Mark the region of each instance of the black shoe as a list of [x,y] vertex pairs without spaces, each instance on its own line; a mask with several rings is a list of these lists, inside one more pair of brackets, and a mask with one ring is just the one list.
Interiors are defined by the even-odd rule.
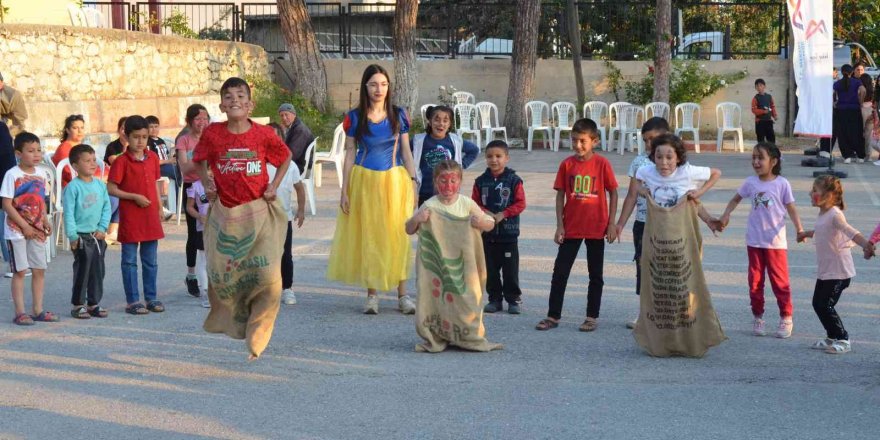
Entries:
[[510,303],[508,306],[508,313],[510,314],[517,315],[521,313],[520,306],[519,304]]
[[503,304],[500,302],[489,302],[483,309],[484,313],[494,313],[499,312],[503,310]]
[[199,285],[197,278],[186,278],[185,281],[187,288],[187,293],[191,296],[197,298],[200,296],[200,292]]

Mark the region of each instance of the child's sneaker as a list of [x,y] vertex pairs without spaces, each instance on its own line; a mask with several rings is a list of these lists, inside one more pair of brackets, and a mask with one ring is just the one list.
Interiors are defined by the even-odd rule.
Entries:
[[822,338],[824,339],[820,339],[811,345],[812,350],[813,349],[820,350],[825,350],[829,348],[835,341],[833,339],[827,338]]
[[207,291],[206,291],[202,293],[201,298],[201,306],[204,308],[211,308],[211,306],[208,295]]
[[487,303],[483,310],[484,313],[495,313],[503,310],[503,304],[500,302],[491,302]]
[[835,340],[825,351],[826,353],[833,354],[842,354],[847,353],[851,351],[851,343],[847,340]]
[[637,325],[638,319],[633,319],[635,320],[629,321],[626,324],[626,328],[631,329],[635,329],[636,325]]
[[517,315],[521,313],[520,305],[518,304],[509,304],[508,307],[508,313],[510,314]]
[[793,323],[791,319],[786,320],[781,320],[777,329],[775,336],[778,338],[786,339],[791,337],[793,328]]
[[416,310],[416,306],[414,302],[410,296],[406,295],[398,298],[399,309],[402,314],[414,314]]
[[765,325],[765,321],[760,318],[755,318],[753,324],[753,334],[756,336],[765,336],[766,334]]
[[282,293],[282,302],[287,305],[295,305],[297,302],[296,297],[292,289],[287,288],[289,289],[284,289]]
[[368,295],[368,297],[364,309],[364,314],[373,315],[377,315],[379,312],[379,303],[378,299],[376,295]]
[[187,288],[187,292],[190,296],[195,297],[199,297],[200,293],[199,284],[197,278],[194,276],[191,277],[188,275],[185,280],[185,283]]

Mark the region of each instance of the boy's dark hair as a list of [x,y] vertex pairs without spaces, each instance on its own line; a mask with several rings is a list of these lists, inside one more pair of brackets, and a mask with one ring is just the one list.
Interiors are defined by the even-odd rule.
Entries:
[[81,156],[85,154],[95,154],[95,150],[91,146],[87,144],[79,144],[70,149],[69,155],[69,162],[72,164],[77,163]]
[[221,97],[228,89],[236,87],[243,87],[247,94],[248,98],[252,97],[251,96],[251,92],[249,84],[243,79],[238,77],[229,77],[222,85],[220,91]]
[[592,120],[588,118],[583,118],[578,120],[573,124],[572,129],[573,133],[585,134],[589,136],[594,139],[598,138],[599,134],[598,129],[596,123]]
[[490,142],[486,145],[485,150],[488,153],[489,149],[496,148],[503,149],[506,154],[510,153],[509,152],[509,145],[505,142],[503,140],[497,139]]
[[662,130],[666,132],[670,131],[670,127],[668,121],[660,116],[655,116],[645,121],[641,128],[641,132],[642,134],[646,133],[650,131],[658,130]]
[[144,129],[148,129],[148,124],[145,118],[141,116],[137,115],[132,115],[127,118],[124,124],[124,132],[126,136],[130,135],[134,131]]
[[160,124],[159,118],[153,115],[148,115],[150,116],[146,116],[145,119],[149,125],[155,124],[158,125]]
[[13,142],[15,151],[22,151],[25,145],[31,143],[35,143],[39,144],[40,142],[39,138],[34,134],[29,132],[23,131],[16,135]]
[[687,151],[681,139],[677,136],[667,133],[654,138],[651,143],[652,147],[650,156],[649,157],[652,162],[655,162],[655,156],[659,146],[668,145],[672,147],[676,154],[677,158],[677,166],[681,166],[687,162]]
[[754,147],[754,149],[760,149],[764,150],[771,159],[776,159],[777,161],[776,166],[775,164],[771,170],[771,173],[776,176],[781,175],[781,167],[782,161],[781,156],[781,152],[778,147],[774,144],[769,142],[758,142]]
[[755,80],[754,85],[756,86],[760,84],[765,85],[766,87],[766,83],[764,79],[760,78],[759,78]]

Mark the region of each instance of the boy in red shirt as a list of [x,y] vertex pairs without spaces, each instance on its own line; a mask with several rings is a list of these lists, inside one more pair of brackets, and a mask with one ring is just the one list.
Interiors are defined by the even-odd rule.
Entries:
[[[162,206],[159,200],[157,182],[161,177],[158,155],[147,149],[149,135],[147,119],[137,115],[127,117],[124,126],[124,131],[129,143],[127,150],[116,158],[110,172],[107,185],[109,195],[119,198],[120,221],[117,239],[122,245],[122,270],[123,286],[127,301],[126,314],[141,315],[151,312],[163,312],[166,307],[157,299],[157,258],[158,240],[165,237],[161,223],[163,217]],[[137,260],[138,250],[143,268],[143,287],[146,306],[139,301]]]
[[[192,161],[196,164],[205,192],[212,204],[218,200],[223,207],[213,208],[205,228],[205,249],[208,259],[210,288],[216,296],[210,296],[212,309],[205,323],[205,329],[210,332],[224,332],[233,337],[248,338],[251,359],[258,357],[268,342],[280,302],[280,264],[284,232],[281,228],[281,241],[268,237],[278,245],[278,252],[263,252],[267,249],[253,250],[257,246],[266,247],[267,234],[271,235],[273,224],[259,223],[252,217],[259,217],[262,222],[275,211],[283,213],[283,209],[276,202],[276,189],[283,179],[290,164],[290,151],[271,127],[253,123],[248,117],[254,106],[249,85],[242,79],[234,77],[226,80],[221,88],[221,110],[227,114],[227,122],[212,124],[205,128],[194,151]],[[251,224],[251,248],[235,248],[242,255],[230,256],[227,270],[215,270],[215,264],[225,251],[211,238],[217,233],[220,241],[237,239],[230,231],[230,219]],[[236,208],[262,198],[270,205],[244,207],[253,211],[245,212]],[[267,162],[276,167],[277,171],[274,179],[270,182],[268,177]],[[220,279],[220,275],[239,276],[239,281]],[[272,278],[263,278],[271,267],[275,268]],[[286,229],[286,215],[279,224]],[[211,220],[216,215],[227,220]],[[234,315],[234,325],[226,319]],[[254,261],[252,252],[261,253]],[[208,176],[207,167],[211,167],[212,177]]]
[[572,141],[575,154],[567,158],[561,163],[555,180],[557,229],[553,239],[559,246],[552,276],[548,315],[535,327],[539,330],[549,330],[558,326],[561,315],[564,295],[570,273],[582,241],[586,245],[589,279],[586,319],[579,329],[583,331],[594,331],[597,326],[603,286],[604,238],[610,243],[616,239],[616,227],[609,220],[609,213],[616,214],[618,196],[616,191],[618,186],[610,161],[592,151],[600,140],[595,122],[587,118],[576,121],[572,129]]

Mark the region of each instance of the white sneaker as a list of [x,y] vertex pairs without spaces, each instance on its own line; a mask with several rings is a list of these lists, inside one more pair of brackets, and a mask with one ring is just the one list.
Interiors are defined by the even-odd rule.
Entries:
[[287,305],[295,305],[297,302],[296,297],[294,293],[291,289],[284,289],[282,293],[282,302]]
[[638,320],[637,319],[633,319],[635,320],[629,321],[626,324],[626,328],[631,329],[635,329]]
[[880,166],[880,160],[876,160],[878,161],[873,162],[875,166]]
[[368,295],[368,297],[364,309],[364,314],[373,315],[377,315],[379,312],[379,301],[377,295]]
[[765,325],[765,321],[760,318],[755,318],[753,324],[753,334],[756,336],[765,336],[766,334]]
[[845,163],[843,164],[850,164],[852,162],[852,158],[845,158],[843,162]]
[[211,306],[208,295],[207,291],[204,291],[200,297],[201,301],[201,306],[204,308],[211,308]]
[[4,274],[4,278],[9,278],[9,279],[13,278],[13,273],[11,272],[7,272]]
[[826,353],[833,354],[842,354],[847,353],[851,351],[851,346],[850,341],[846,340],[835,340],[825,351]]
[[790,338],[792,333],[793,327],[793,323],[790,319],[788,320],[781,320],[779,324],[776,332],[774,337],[785,339]]
[[865,162],[865,159],[861,158],[858,158],[856,162],[860,164]]
[[408,295],[404,295],[398,299],[399,309],[401,313],[406,315],[415,313],[416,306],[413,300]]

